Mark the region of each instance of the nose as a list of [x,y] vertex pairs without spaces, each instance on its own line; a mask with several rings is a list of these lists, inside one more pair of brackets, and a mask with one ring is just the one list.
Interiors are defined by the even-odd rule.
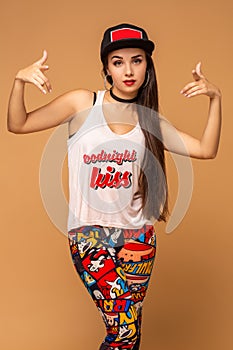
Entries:
[[125,74],[128,78],[128,76],[133,76],[133,72],[132,65],[129,63],[126,64]]

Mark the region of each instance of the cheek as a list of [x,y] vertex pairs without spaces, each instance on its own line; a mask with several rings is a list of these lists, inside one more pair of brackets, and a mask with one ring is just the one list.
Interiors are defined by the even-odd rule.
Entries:
[[120,70],[116,71],[113,71],[110,73],[112,77],[113,80],[116,81],[120,79],[121,75]]
[[144,80],[146,76],[146,67],[142,67],[142,69],[140,71],[140,76],[143,81],[144,81]]
[[144,76],[146,74],[147,68],[147,64],[144,64],[143,68]]
[[141,64],[136,67],[137,69],[138,74],[143,75],[145,76],[147,68],[147,66],[146,62],[145,62]]

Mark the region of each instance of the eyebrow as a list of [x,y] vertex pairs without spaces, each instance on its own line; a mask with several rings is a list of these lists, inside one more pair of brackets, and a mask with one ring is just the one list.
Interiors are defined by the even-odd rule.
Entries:
[[[112,57],[110,58],[112,59],[116,58],[119,59],[123,59],[123,57],[115,55]],[[130,58],[135,58],[142,57],[142,55],[140,54],[133,56]]]

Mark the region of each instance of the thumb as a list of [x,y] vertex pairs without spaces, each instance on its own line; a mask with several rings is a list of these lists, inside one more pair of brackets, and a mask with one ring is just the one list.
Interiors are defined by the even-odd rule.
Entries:
[[205,77],[202,72],[201,69],[201,62],[198,62],[198,63],[195,68],[196,69],[192,70],[192,72],[193,76],[196,81],[202,79],[200,78],[205,78]]
[[44,48],[43,53],[42,57],[35,63],[38,63],[42,65],[43,65],[46,60],[48,56],[47,52]]

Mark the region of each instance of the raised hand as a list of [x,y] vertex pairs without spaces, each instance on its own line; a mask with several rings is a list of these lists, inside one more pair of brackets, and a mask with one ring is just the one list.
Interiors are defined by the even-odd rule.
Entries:
[[195,81],[187,84],[184,87],[180,92],[182,94],[187,97],[191,97],[199,95],[206,95],[211,98],[220,97],[221,97],[221,93],[219,89],[216,86],[209,82],[202,72],[201,69],[201,62],[200,62],[196,65],[195,69],[192,70],[192,74]]
[[50,93],[52,90],[51,85],[49,79],[45,76],[43,72],[48,69],[49,69],[49,66],[44,64],[47,59],[48,55],[46,50],[43,51],[43,56],[38,60],[31,65],[19,71],[16,76],[15,79],[17,79],[27,83],[31,83],[38,87],[42,92],[46,94],[47,92],[45,88],[45,86]]

